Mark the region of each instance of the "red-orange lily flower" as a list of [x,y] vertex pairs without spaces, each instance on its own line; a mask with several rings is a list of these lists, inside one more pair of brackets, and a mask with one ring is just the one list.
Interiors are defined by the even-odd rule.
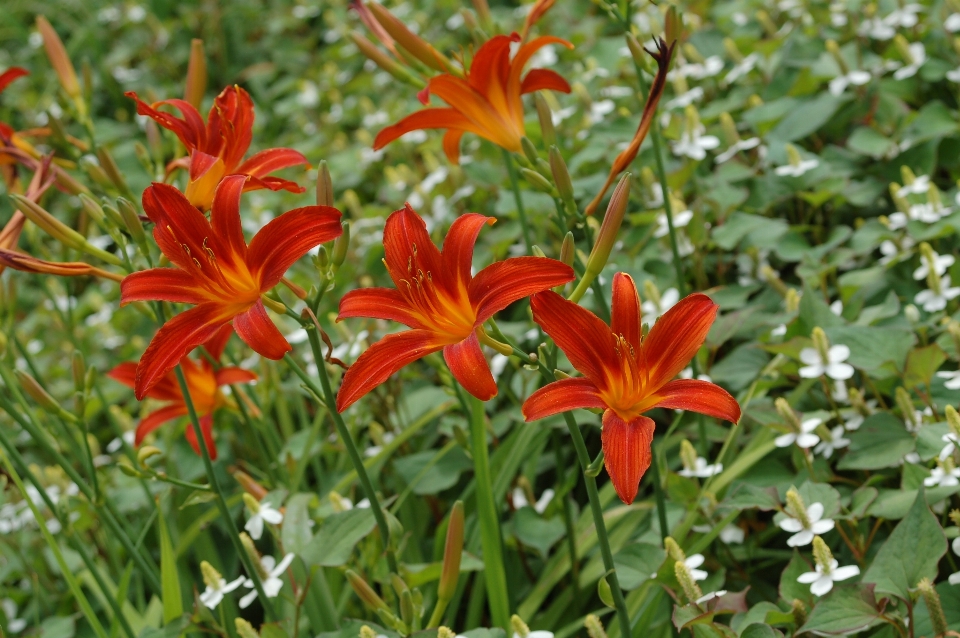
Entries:
[[[11,67],[0,75],[0,93],[2,93],[11,82],[20,77],[28,75],[28,71],[19,67]],[[14,133],[12,127],[0,121],[0,138],[11,139]]]
[[[185,355],[179,363],[182,367],[192,403],[197,413],[207,448],[212,460],[217,458],[216,446],[212,436],[213,413],[218,409],[232,404],[219,387],[226,385],[257,381],[256,373],[237,367],[221,367],[216,371],[209,360],[203,357],[196,361]],[[164,406],[152,412],[141,420],[135,432],[135,446],[139,446],[146,436],[168,421],[187,415],[188,411],[176,374],[170,369],[163,378],[146,393],[145,397],[167,402]],[[233,332],[229,326],[224,326],[204,347],[215,362],[219,361],[226,344]],[[126,386],[135,388],[137,364],[125,361],[106,374]],[[186,438],[197,454],[201,453],[193,426],[188,425],[185,431]]]
[[[285,190],[297,193],[305,191],[297,183],[268,175],[276,170],[297,165],[308,165],[307,159],[300,152],[287,148],[265,149],[242,161],[251,143],[254,118],[254,106],[249,94],[238,86],[225,88],[216,99],[205,123],[197,109],[185,100],[171,99],[149,104],[140,100],[135,92],[126,92],[127,96],[137,101],[137,113],[153,119],[160,125],[175,133],[190,153],[188,158],[177,160],[168,165],[168,173],[176,168],[189,168],[189,180],[185,193],[191,204],[205,211],[210,208],[217,185],[226,175],[247,175],[250,179],[246,182],[245,190],[269,189],[274,191]],[[157,110],[160,105],[170,105],[179,110],[183,117],[179,118],[170,113]]]
[[247,177],[235,175],[224,178],[215,194],[209,220],[174,187],[156,182],[143,193],[143,207],[148,217],[155,223],[154,239],[175,268],[156,268],[127,275],[121,285],[121,305],[137,301],[156,300],[197,305],[166,322],[157,333],[141,358],[136,373],[136,394],[139,399],[191,350],[209,339],[223,326],[231,322],[239,337],[263,357],[278,360],[292,348],[267,315],[261,296],[278,284],[288,268],[312,248],[339,237],[342,232],[339,210],[324,206],[309,206],[289,211],[272,220],[257,233],[248,246],[241,228],[240,201]]
[[429,354],[441,350],[453,376],[469,392],[484,401],[497,395],[497,388],[480,346],[480,339],[488,339],[482,329],[483,323],[510,304],[534,293],[572,281],[574,274],[570,267],[556,260],[538,257],[517,257],[494,263],[472,276],[471,267],[474,247],[481,227],[494,223],[496,219],[476,214],[464,214],[451,225],[441,251],[433,243],[420,216],[408,205],[388,216],[384,232],[385,265],[397,289],[367,288],[350,291],[340,301],[338,321],[352,316],[398,321],[413,329],[386,336],[363,353],[344,375],[337,399],[337,408],[340,413],[404,366]]
[[527,422],[577,408],[603,409],[602,445],[607,470],[620,498],[629,505],[635,499],[641,477],[651,464],[651,447],[655,426],[653,420],[641,414],[657,407],[690,410],[736,423],[740,417],[740,406],[730,394],[713,383],[690,379],[674,379],[701,347],[719,308],[707,295],[697,293],[687,296],[662,316],[643,339],[639,299],[633,279],[625,273],[616,273],[613,282],[611,326],[607,325],[594,314],[550,291],[537,294],[531,299],[534,319],[565,353],[572,364],[584,376],[556,381],[534,392],[521,407]]
[[523,68],[536,51],[549,44],[559,44],[572,49],[572,44],[558,37],[542,36],[522,45],[511,60],[511,43],[520,41],[519,34],[493,36],[477,52],[465,79],[446,73],[433,77],[419,97],[426,105],[428,93],[433,93],[449,104],[449,108],[427,108],[412,114],[379,132],[374,142],[374,149],[378,150],[407,132],[420,129],[447,129],[443,141],[443,147],[450,163],[458,163],[460,139],[465,132],[471,132],[513,152],[521,152],[521,139],[525,135],[522,96],[533,91],[549,89],[569,93],[570,85],[556,72],[545,69],[533,69],[521,79]]

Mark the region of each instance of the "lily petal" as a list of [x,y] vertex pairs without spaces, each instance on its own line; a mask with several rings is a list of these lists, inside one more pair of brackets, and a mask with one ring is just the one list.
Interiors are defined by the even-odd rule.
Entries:
[[497,392],[497,386],[480,346],[476,331],[466,339],[458,343],[445,346],[443,350],[444,358],[454,378],[471,394],[482,401],[486,401],[496,396]]
[[474,249],[480,230],[486,225],[492,225],[496,222],[495,218],[471,213],[467,213],[457,218],[451,226],[444,241],[441,256],[443,267],[439,273],[434,273],[435,278],[441,276],[449,285],[448,290],[452,293],[467,286],[471,279],[471,273]]
[[220,243],[207,219],[181,192],[171,185],[155,182],[143,193],[142,203],[147,216],[155,223],[154,237],[163,253],[172,263],[189,272],[197,274],[200,270],[194,261],[195,258],[205,257],[206,252],[203,240],[209,238],[205,246],[211,248],[216,252],[221,252]]
[[531,296],[531,304],[534,319],[554,340],[558,346],[566,355],[575,368],[601,388],[606,384],[607,369],[619,370],[619,362],[614,346],[614,337],[608,326],[593,313],[551,291],[547,291]]
[[[134,91],[125,92],[125,96],[135,100],[137,104],[137,114],[149,117],[154,120],[161,126],[173,132],[188,149],[200,148],[205,145],[206,135],[205,126],[201,115],[191,104],[182,100],[166,100],[150,105],[140,100]],[[179,118],[170,113],[160,111],[154,108],[161,105],[168,105],[173,106],[179,110],[183,117]]]
[[268,316],[262,301],[258,300],[250,309],[237,315],[233,320],[233,325],[237,335],[255,351],[268,359],[277,360],[282,359],[284,355],[292,349],[280,331]]
[[393,374],[406,365],[442,348],[443,344],[437,342],[433,333],[425,330],[411,330],[389,335],[369,347],[345,373],[337,397],[337,411],[342,412],[378,385],[384,382]]
[[139,446],[146,436],[168,421],[186,415],[188,411],[185,403],[181,402],[173,405],[166,406],[155,411],[143,418],[136,428],[134,445]]
[[457,129],[448,129],[444,135],[442,142],[444,152],[448,160],[451,164],[458,165],[459,163],[460,152],[459,147],[461,139],[465,131]]
[[289,211],[272,220],[256,234],[249,245],[248,264],[252,271],[260,273],[261,291],[265,292],[278,284],[285,273],[292,265],[311,249],[321,244],[337,238],[342,234],[341,213],[335,208],[323,206],[308,206]]
[[545,69],[532,69],[523,79],[520,90],[521,94],[526,94],[540,90],[552,90],[564,93],[570,93],[571,88],[567,81],[557,73],[551,70]]
[[573,280],[574,274],[573,269],[557,260],[541,257],[516,257],[493,263],[479,272],[470,283],[468,290],[470,298],[477,308],[477,324],[482,323],[512,303],[529,296]]
[[384,128],[376,136],[373,146],[374,150],[379,150],[408,132],[416,130],[435,129],[450,129],[477,132],[477,128],[460,112],[452,108],[427,108],[410,114],[394,124]]
[[202,345],[216,362],[220,360],[228,342],[234,331],[232,325],[226,324],[218,330],[216,334]]
[[[216,189],[210,215],[210,222],[214,233],[221,243],[225,244],[228,248],[227,258],[245,260],[247,253],[247,245],[242,229],[240,211],[240,201],[244,188],[246,177],[242,175],[232,175],[223,178]],[[219,259],[223,259],[225,255],[215,255]]]
[[308,166],[309,162],[303,154],[293,149],[287,148],[274,148],[261,151],[252,156],[235,169],[235,173],[260,177],[265,176],[270,173],[284,168],[301,165]]
[[155,268],[132,273],[126,276],[121,283],[121,306],[138,301],[165,301],[177,303],[200,304],[205,298],[201,291],[196,288],[196,279],[186,271],[174,268]]
[[3,91],[11,82],[20,77],[28,75],[29,73],[26,69],[19,67],[11,67],[1,74],[0,75],[0,91]]
[[684,298],[659,318],[642,343],[641,352],[641,362],[648,370],[648,383],[651,388],[659,388],[675,377],[679,372],[685,368],[704,342],[719,308],[706,294],[694,293]]
[[656,425],[650,418],[638,416],[626,422],[612,410],[607,410],[603,415],[602,445],[606,467],[618,495],[624,503],[631,504],[636,496],[641,478],[649,467],[652,459],[651,446]]
[[635,282],[631,276],[622,272],[618,272],[613,276],[612,291],[611,318],[611,331],[616,335],[622,335],[634,349],[636,356],[640,354],[642,330],[641,307]]
[[567,411],[580,408],[603,408],[607,407],[603,401],[595,384],[587,378],[578,377],[563,379],[553,382],[535,391],[523,404],[522,411],[525,421],[533,421]]
[[218,386],[254,382],[258,380],[258,376],[251,371],[236,367],[223,367],[216,374],[216,382]]
[[384,231],[384,242],[385,262],[389,273],[398,289],[405,287],[409,277],[417,275],[418,270],[440,276],[444,263],[440,253],[430,237],[423,219],[407,204],[404,208],[393,212],[386,220]]
[[413,310],[400,292],[391,288],[362,288],[349,291],[340,299],[338,320],[354,317],[362,317],[395,321],[402,323],[412,328],[421,328],[425,327],[419,319],[419,315]]
[[656,407],[687,410],[696,412],[735,423],[739,421],[741,414],[740,406],[737,402],[726,390],[715,384],[701,380],[689,379],[677,379],[666,384],[656,393],[659,398]]
[[[200,418],[199,422],[211,461],[217,459],[217,451],[214,440],[212,436],[212,426],[213,418],[208,415]],[[185,437],[191,446],[198,455],[202,454],[197,440],[195,431],[192,423],[188,423],[185,430]]]

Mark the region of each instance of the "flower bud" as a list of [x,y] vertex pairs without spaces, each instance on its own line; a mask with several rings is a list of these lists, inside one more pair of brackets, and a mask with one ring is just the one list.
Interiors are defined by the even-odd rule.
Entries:
[[683,37],[683,24],[682,15],[675,5],[671,5],[667,11],[665,18],[665,23],[664,27],[665,39],[668,45],[672,45]]
[[691,574],[690,570],[684,562],[677,560],[674,565],[674,569],[675,575],[685,595],[690,602],[694,602],[703,596],[702,591]]
[[334,242],[333,249],[331,255],[331,262],[334,268],[339,268],[344,262],[347,256],[350,240],[350,224],[347,220],[341,223],[342,229],[342,233]]
[[551,182],[544,177],[537,171],[521,167],[520,172],[531,186],[539,191],[555,197],[559,195]]
[[260,638],[259,634],[249,622],[242,618],[237,617],[234,622],[237,634],[241,638]]
[[801,298],[801,294],[794,288],[790,288],[786,290],[785,299],[785,310],[789,313],[795,313],[798,311]]
[[114,184],[103,168],[99,164],[97,159],[93,156],[85,156],[79,160],[80,167],[84,170],[91,179],[100,186],[105,189],[113,188]]
[[[561,247],[559,259],[562,263],[572,267],[575,260],[575,240],[572,232],[568,231],[564,237]],[[565,285],[560,285],[553,288],[554,292],[561,294],[565,287]]]
[[534,93],[534,100],[540,126],[542,139],[545,146],[549,148],[556,144],[556,134],[552,119],[552,113],[550,108],[542,94],[539,91]]
[[383,600],[366,582],[363,578],[353,571],[349,569],[344,573],[350,585],[363,603],[375,610],[389,610],[389,608]]
[[437,638],[455,638],[456,634],[449,628],[445,626],[441,626],[437,628]]
[[328,165],[326,160],[321,160],[318,167],[316,193],[316,202],[318,206],[323,206],[334,207],[334,191],[331,177]]
[[524,155],[531,164],[536,164],[538,159],[538,154],[531,140],[524,135],[521,139],[521,147]]
[[120,192],[126,192],[129,190],[125,180],[116,163],[106,147],[101,146],[97,148],[96,154],[101,167],[113,186]]
[[103,209],[94,199],[85,193],[81,193],[79,196],[84,211],[90,217],[99,225],[103,224],[105,217]]
[[806,608],[803,602],[798,599],[793,599],[791,613],[794,619],[794,623],[797,627],[801,627],[806,623],[808,616]]
[[682,562],[686,560],[686,557],[684,552],[673,538],[668,536],[664,540],[664,548],[668,556],[672,558],[673,560]]
[[636,66],[645,71],[647,70],[648,62],[648,58],[642,45],[632,33],[628,32],[625,35],[628,49]]
[[146,461],[153,456],[162,456],[163,453],[158,447],[147,445],[142,447],[138,450],[137,457],[138,463],[145,468],[148,468]]
[[259,502],[268,493],[266,489],[252,478],[250,475],[239,469],[232,472],[234,479],[239,483],[246,493],[250,494],[253,498]]
[[87,240],[78,232],[67,226],[39,205],[26,197],[16,194],[9,195],[14,201],[21,212],[30,220],[52,237],[66,246],[82,251]]
[[909,425],[915,427],[919,425],[917,421],[913,401],[908,391],[900,385],[895,392],[895,398],[897,405],[900,410],[902,419]]
[[71,360],[71,368],[74,384],[76,391],[80,392],[84,391],[85,383],[86,367],[83,352],[79,350],[74,350]]
[[205,57],[203,39],[192,39],[184,93],[184,100],[200,111],[207,84],[207,67]]
[[726,53],[734,62],[738,64],[742,62],[744,58],[743,54],[739,50],[734,40],[727,36],[723,41],[723,46]]
[[891,183],[889,187],[891,198],[897,210],[902,213],[909,214],[910,210],[910,204],[906,197],[901,194],[901,188],[899,184],[895,183]]
[[904,308],[904,315],[909,322],[913,324],[917,323],[921,320],[919,309],[913,304],[907,304]]
[[589,638],[608,638],[603,625],[599,617],[593,614],[588,614],[584,620],[584,626],[588,634]]
[[572,182],[569,172],[558,147],[554,146],[550,146],[549,161],[551,170],[557,190],[565,205],[565,209],[568,214],[573,215],[577,213]]
[[908,166],[904,164],[900,168],[902,182],[906,186],[911,186],[916,181],[916,177],[913,171]]
[[261,579],[267,579],[269,575],[264,568],[261,562],[261,558],[259,552],[256,548],[254,542],[246,532],[240,532],[239,536],[242,545],[250,560]]
[[816,563],[820,566],[824,573],[828,573],[831,569],[834,558],[829,548],[820,536],[815,536],[813,540],[813,552]]
[[818,326],[812,330],[812,340],[815,348],[821,358],[822,362],[827,363],[829,359],[828,351],[830,346],[829,341],[823,329]]
[[760,278],[767,282],[772,288],[782,296],[787,297],[788,288],[779,276],[776,271],[766,264],[760,268],[759,273]]
[[786,509],[787,513],[798,519],[805,528],[809,528],[811,524],[804,501],[796,489],[792,487],[786,492]]
[[530,629],[522,619],[517,615],[515,614],[511,616],[510,625],[514,635],[519,636],[519,638],[526,638],[530,633]]
[[74,67],[68,56],[65,48],[61,40],[49,22],[43,15],[36,17],[36,26],[41,35],[48,58],[59,79],[61,86],[70,97],[80,104],[81,90]]
[[247,509],[253,514],[257,514],[260,510],[260,502],[248,493],[244,492],[242,495],[242,499]]
[[611,588],[605,575],[598,580],[597,589],[598,587],[598,596],[605,605],[610,608],[614,608],[615,606]]
[[447,58],[426,41],[415,34],[401,21],[384,7],[376,2],[369,2],[368,8],[377,21],[396,42],[415,58],[428,67],[441,72],[451,72],[459,75],[458,71]]
[[146,253],[147,249],[146,236],[143,226],[138,213],[133,204],[120,196],[117,200],[117,209],[124,223],[124,226],[136,244]]
[[920,593],[926,604],[931,621],[932,629],[933,636],[942,636],[946,634],[949,629],[939,595],[933,585],[929,578],[923,578],[917,585],[917,589]]
[[690,441],[686,439],[681,440],[680,456],[683,467],[688,470],[692,470],[695,469],[698,456],[696,451]]
[[954,436],[960,438],[960,415],[952,405],[947,405],[945,409],[945,415],[949,428]]
[[360,638],[377,638],[377,632],[367,625],[361,626],[359,634]]
[[719,118],[725,139],[728,145],[733,145],[740,141],[740,137],[733,119],[728,112],[725,111],[720,114]]
[[629,202],[630,186],[630,173],[625,173],[614,191],[612,195],[598,235],[586,265],[586,272],[598,274],[606,264],[617,238]]
[[220,587],[220,581],[224,579],[221,574],[208,562],[205,559],[200,565],[203,581],[206,586],[216,589]]
[[464,506],[462,501],[456,501],[451,511],[447,530],[442,567],[437,593],[438,599],[450,601],[453,597],[459,577],[464,538]]

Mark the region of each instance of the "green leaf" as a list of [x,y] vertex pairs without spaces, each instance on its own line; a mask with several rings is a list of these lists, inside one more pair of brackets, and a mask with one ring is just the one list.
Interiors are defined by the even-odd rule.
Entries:
[[513,531],[517,538],[522,544],[535,548],[544,556],[548,554],[551,547],[564,536],[566,529],[560,515],[547,519],[538,514],[532,507],[526,506],[516,511],[513,517]]
[[318,532],[302,551],[301,556],[307,565],[340,566],[347,562],[356,544],[373,530],[376,523],[371,510],[357,508],[329,516],[323,523]]
[[872,128],[861,126],[854,130],[847,141],[847,148],[857,153],[871,157],[875,159],[880,159],[886,156],[895,146],[894,142]]
[[630,590],[635,589],[655,575],[665,558],[665,551],[659,546],[647,543],[637,542],[626,546],[614,555],[614,565],[620,585],[624,589]]
[[935,372],[947,358],[946,353],[935,343],[924,347],[911,350],[906,359],[904,375],[904,385],[908,388],[930,384]]
[[265,623],[260,628],[260,634],[261,638],[289,638],[289,634],[285,631],[279,623]]
[[470,461],[461,447],[456,446],[443,455],[434,450],[414,453],[395,460],[394,467],[408,485],[416,480],[412,491],[416,494],[423,495],[431,495],[436,494],[455,485],[460,478],[462,472],[472,466]]
[[783,633],[764,623],[752,623],[745,628],[740,634],[740,638],[783,638]]
[[766,511],[779,509],[781,502],[775,487],[763,488],[747,483],[739,483],[732,491],[731,495],[718,506],[725,509],[736,509],[740,510],[754,508]]
[[[916,337],[913,331],[898,328],[853,326],[825,328],[825,331],[832,344],[846,344],[852,352],[847,362],[856,367],[878,376],[890,376],[898,370],[902,370],[908,353],[916,341]],[[876,374],[888,362],[895,367],[889,374],[883,375]]]
[[313,535],[311,529],[309,511],[310,503],[317,498],[312,494],[301,493],[292,495],[287,501],[281,531],[281,538],[285,551],[294,553],[299,555],[311,540]]
[[162,597],[163,601],[163,620],[165,625],[178,620],[183,614],[183,603],[175,553],[166,523],[161,504],[158,501],[157,506],[160,543],[160,558]]
[[871,470],[899,466],[905,455],[914,450],[915,442],[913,437],[905,428],[901,421],[888,412],[878,412],[866,418],[861,427],[849,435],[850,443],[848,452],[836,466],[840,469],[850,469]]
[[[876,499],[867,510],[867,515],[892,520],[899,520],[906,516],[918,495],[919,490],[880,490]],[[960,485],[951,487],[938,487],[925,489],[926,498],[930,504],[935,504],[956,493],[960,492]]]
[[874,593],[874,585],[847,585],[835,586],[833,590],[817,602],[806,622],[798,632],[815,632],[820,635],[843,635],[864,630],[880,622],[880,617],[886,605],[885,601],[878,605]]
[[771,219],[766,217],[740,212],[734,212],[721,224],[713,230],[712,237],[717,246],[725,250],[731,250],[747,237],[748,242],[755,245],[757,240],[764,242],[775,242],[790,229],[788,224],[781,219]]
[[947,552],[947,541],[940,524],[927,505],[924,491],[920,490],[914,503],[907,515],[896,527],[876,555],[864,578],[864,582],[875,583],[877,593],[894,595],[904,600],[910,600],[909,590],[914,588],[922,578],[936,579],[939,560]]
[[809,585],[800,584],[797,580],[800,574],[812,571],[813,567],[801,556],[797,550],[794,550],[793,557],[783,572],[780,580],[779,591],[780,598],[790,603],[794,599],[798,599],[809,605],[812,600],[812,595],[810,592]]
[[769,134],[769,137],[785,142],[798,140],[816,131],[830,120],[841,104],[849,98],[842,96],[834,96],[826,91],[812,99],[802,103],[796,108],[791,110],[773,129]]
[[75,624],[75,619],[71,616],[51,616],[42,621],[40,628],[40,634],[41,638],[74,638],[76,629]]
[[210,502],[216,499],[216,495],[214,492],[205,490],[195,490],[189,494],[189,495],[180,506],[178,510],[182,510],[194,505]]
[[841,496],[837,490],[828,484],[824,483],[815,483],[810,481],[806,481],[798,488],[798,492],[806,504],[821,503],[824,508],[824,517],[828,518],[832,518],[839,512]]
[[918,430],[917,437],[916,450],[923,461],[927,461],[939,455],[945,445],[942,437],[950,432],[950,426],[945,422],[939,422],[926,424]]

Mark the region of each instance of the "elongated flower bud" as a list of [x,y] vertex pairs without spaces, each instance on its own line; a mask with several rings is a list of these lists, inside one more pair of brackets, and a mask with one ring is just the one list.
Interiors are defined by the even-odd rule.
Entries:
[[801,522],[804,528],[810,528],[811,522],[804,501],[796,489],[792,487],[786,492],[786,508],[789,514]]
[[111,154],[109,152],[106,147],[100,146],[97,150],[97,157],[104,172],[112,184],[121,192],[126,192],[128,187],[124,178]]
[[126,229],[136,244],[145,252],[147,248],[145,232],[137,211],[132,203],[121,197],[117,199],[117,208],[123,220]]
[[234,470],[232,474],[235,480],[239,483],[246,493],[250,494],[255,499],[259,502],[268,493],[266,489],[252,478],[249,474],[241,470]]
[[683,24],[682,15],[675,5],[671,5],[667,11],[665,18],[664,30],[666,43],[671,46],[682,38],[683,33]]
[[367,7],[380,24],[395,41],[415,58],[427,66],[437,71],[446,72],[453,72],[455,68],[447,58],[427,42],[415,34],[401,21],[383,6],[376,2],[370,2]]
[[42,39],[50,63],[57,75],[63,89],[71,98],[78,102],[82,95],[75,69],[60,38],[47,19],[42,15],[36,17],[36,25]]
[[52,237],[69,247],[81,250],[86,242],[85,238],[81,234],[65,225],[42,207],[31,200],[20,195],[13,194],[9,195],[16,203],[20,211],[30,220]]
[[949,427],[953,435],[959,439],[960,439],[960,415],[954,407],[948,404],[945,409],[945,416]]
[[668,536],[664,540],[664,548],[668,556],[670,556],[673,560],[682,562],[686,560],[686,557],[684,552],[673,538]]
[[347,220],[341,223],[342,233],[334,242],[333,249],[331,255],[331,262],[334,268],[338,268],[344,263],[349,249],[350,239],[350,224]]
[[626,212],[630,193],[630,173],[624,174],[612,195],[602,224],[586,266],[587,271],[599,273],[606,264],[615,243]]
[[552,183],[535,170],[520,167],[520,171],[529,184],[537,190],[550,195],[556,197],[558,194]]
[[237,617],[234,622],[237,634],[241,638],[260,638],[259,634],[249,622],[242,618]]
[[812,330],[812,339],[814,346],[822,360],[826,364],[829,360],[828,352],[830,346],[829,341],[823,329],[818,326]]
[[383,600],[366,582],[363,578],[353,571],[349,569],[344,573],[350,585],[361,600],[367,605],[375,610],[389,610],[388,606]]
[[584,620],[584,626],[588,634],[589,638],[608,638],[602,623],[599,617],[593,614],[588,614]]
[[649,61],[645,51],[642,45],[636,37],[631,33],[627,32],[625,35],[628,49],[636,66],[645,71],[648,70],[648,65]]
[[820,566],[824,573],[828,572],[832,569],[832,565],[834,558],[829,548],[820,536],[815,536],[813,540],[813,552],[816,563]]
[[530,629],[524,621],[517,614],[511,615],[510,624],[514,634],[520,638],[526,638],[530,633]]
[[334,193],[330,171],[326,160],[321,160],[318,167],[316,193],[316,202],[318,206],[323,206],[334,207]]
[[703,597],[702,591],[692,575],[688,566],[684,562],[677,560],[674,565],[674,569],[675,575],[686,597],[687,597],[691,603]]
[[[353,42],[367,58],[371,60],[381,69],[397,79],[406,82],[411,82],[413,76],[402,67],[396,60],[380,50],[376,45],[360,33],[354,31],[348,35]],[[415,81],[412,83],[422,86],[423,82]]]
[[254,542],[246,532],[240,532],[239,536],[241,543],[249,558],[261,579],[267,579],[269,575],[262,565],[260,553],[256,548]]
[[930,617],[934,636],[943,636],[949,629],[939,595],[929,578],[924,578],[917,584],[917,588],[924,600]]
[[556,134],[553,122],[551,109],[543,96],[539,91],[534,94],[534,100],[542,135],[544,145],[549,148],[556,144]]
[[455,592],[459,577],[464,538],[464,506],[462,501],[457,501],[452,508],[448,525],[444,550],[444,555],[437,593],[438,598],[442,600],[451,600]]
[[917,423],[913,401],[908,391],[900,385],[895,392],[895,398],[897,405],[901,412],[901,418],[908,424],[915,427],[920,424]]
[[36,379],[29,374],[20,370],[14,370],[15,374],[24,392],[28,395],[44,410],[52,414],[57,414],[61,412],[61,408],[59,404],[40,384]]
[[191,48],[185,84],[184,99],[198,110],[202,108],[202,101],[207,87],[207,67],[205,57],[203,39],[192,39]]
[[803,602],[798,599],[794,599],[792,603],[791,613],[793,617],[795,625],[799,627],[803,626],[806,623],[808,616],[806,608]]

